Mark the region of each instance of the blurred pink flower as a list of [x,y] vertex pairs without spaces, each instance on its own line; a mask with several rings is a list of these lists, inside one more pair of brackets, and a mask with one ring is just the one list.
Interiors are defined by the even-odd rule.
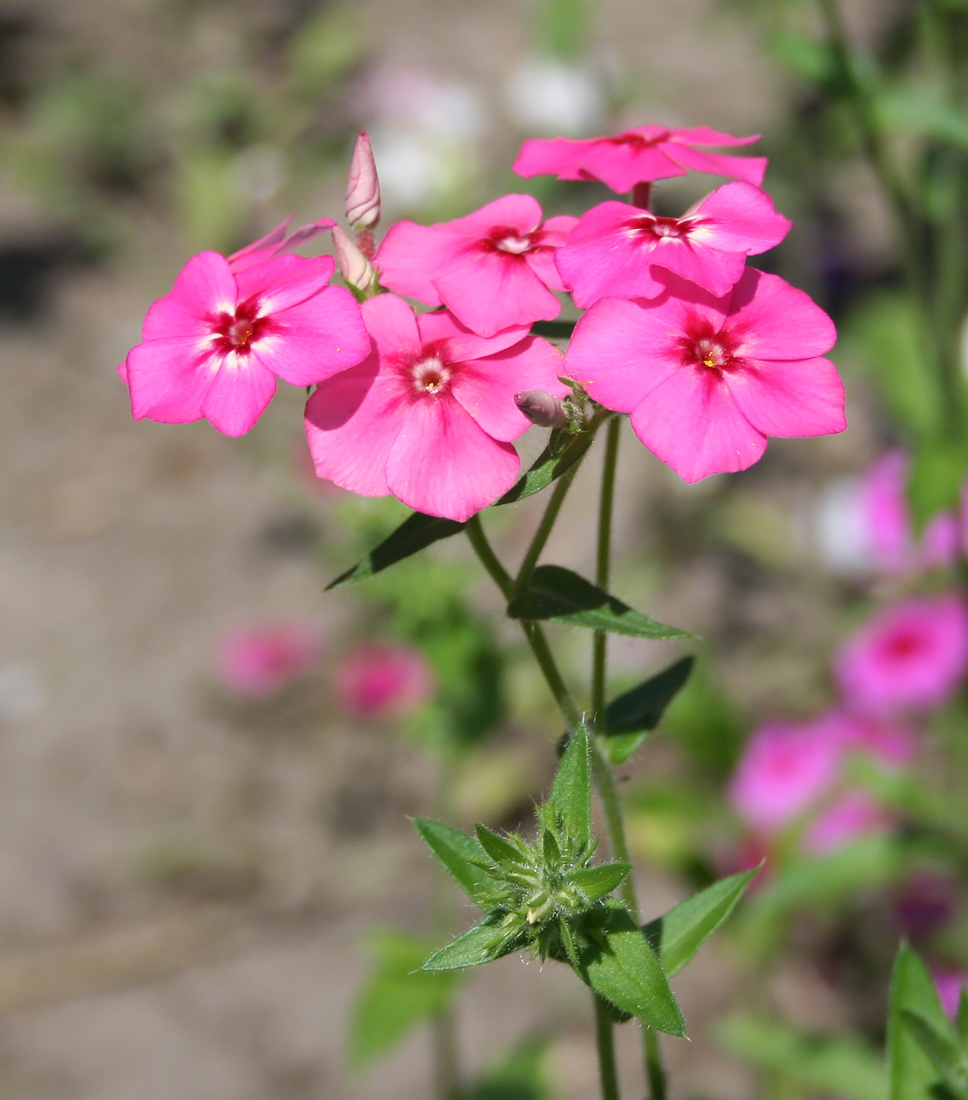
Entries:
[[939,596],[909,598],[881,610],[845,641],[835,659],[835,673],[848,706],[860,712],[883,715],[906,710],[925,710],[941,705],[952,696],[968,672],[968,611],[962,598],[954,593]]
[[358,647],[339,662],[334,673],[333,688],[339,703],[348,714],[362,718],[404,717],[430,698],[434,688],[434,677],[428,663],[419,651],[402,645],[371,643]]
[[846,793],[833,804],[821,812],[805,831],[802,840],[803,849],[815,856],[833,851],[856,838],[887,830],[892,823],[892,816],[869,795],[864,791],[852,790]]
[[931,972],[942,1007],[948,1016],[954,1020],[957,1013],[960,1000],[963,990],[968,990],[968,976],[965,972],[949,968],[933,968]]
[[691,170],[737,178],[760,186],[768,161],[763,157],[741,157],[709,152],[695,146],[743,146],[758,140],[758,135],[739,137],[705,127],[686,129],[671,129],[654,124],[634,128],[613,136],[580,140],[562,138],[529,140],[524,142],[512,170],[524,178],[550,173],[564,180],[598,179],[618,193],[628,192],[638,183],[685,175]]
[[281,619],[236,627],[227,632],[217,643],[214,656],[215,671],[223,686],[229,690],[253,699],[269,695],[317,665],[322,651],[322,638],[318,627],[310,621],[299,619]]

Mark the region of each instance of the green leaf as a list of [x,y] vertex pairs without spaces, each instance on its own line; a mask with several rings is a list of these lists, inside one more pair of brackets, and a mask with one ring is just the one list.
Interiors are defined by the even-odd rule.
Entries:
[[887,1025],[887,1055],[889,1079],[889,1100],[934,1100],[932,1089],[938,1080],[938,1074],[905,1020],[905,1012],[917,1012],[930,1024],[942,1030],[949,1027],[931,976],[920,957],[906,945],[902,945],[897,956],[892,976]]
[[611,762],[616,765],[626,762],[644,740],[647,733],[657,726],[666,708],[687,681],[695,662],[694,656],[686,656],[648,680],[613,700],[606,708],[604,718],[606,745]]
[[433,945],[422,939],[397,932],[378,932],[371,939],[374,967],[356,1002],[350,1021],[347,1060],[352,1069],[362,1069],[388,1052],[415,1027],[444,1008],[454,995],[461,978],[460,974],[421,972],[419,967]]
[[743,1015],[732,1015],[718,1030],[718,1038],[728,1052],[747,1061],[757,1068],[774,1074],[809,1094],[837,1096],[845,1100],[884,1100],[887,1089],[886,1077],[880,1057],[864,1043],[852,1037],[809,1037],[801,1035],[787,1025]]
[[464,529],[465,524],[450,520],[415,512],[359,562],[327,585],[326,591],[361,582],[394,564],[424,549],[437,541],[453,536]]
[[461,1095],[461,1100],[548,1100],[550,1093],[545,1067],[548,1040],[542,1037],[526,1038],[495,1064],[486,1070],[482,1078]]
[[520,864],[522,860],[522,853],[505,839],[493,831],[478,823],[476,827],[477,839],[481,846],[494,861],[499,864]]
[[728,917],[758,872],[757,868],[750,871],[733,875],[719,881],[677,905],[667,913],[646,925],[644,931],[657,954],[666,974],[671,977],[682,969],[695,955],[706,940]]
[[918,1012],[901,1008],[899,1017],[912,1033],[940,1077],[957,1093],[964,1097],[967,1083],[965,1057],[951,1036],[950,1029],[946,1026],[945,1033],[935,1027],[925,1016]]
[[966,469],[968,469],[968,447],[964,442],[946,443],[935,439],[918,445],[913,452],[908,490],[915,530],[920,533],[928,521],[938,512],[958,508]]
[[585,724],[581,723],[573,732],[558,767],[546,804],[547,810],[559,834],[559,839],[569,841],[573,849],[589,845],[591,841],[591,774],[589,737]]
[[658,622],[638,612],[570,570],[556,565],[542,565],[535,570],[526,590],[509,602],[507,613],[513,619],[546,620],[632,636],[663,640],[689,638],[694,636],[687,632]]
[[433,954],[423,962],[421,969],[425,971],[443,971],[480,965],[501,957],[523,945],[523,936],[509,936],[508,931],[502,927],[503,913],[497,913],[490,916]]
[[557,431],[551,433],[548,444],[522,478],[497,501],[495,505],[505,505],[522,500],[544,489],[564,474],[584,455],[594,440],[593,432],[583,432],[575,436]]
[[627,876],[631,870],[631,864],[615,862],[576,870],[567,875],[569,883],[578,888],[587,898],[589,902],[594,902],[613,892]]
[[955,1024],[956,1033],[959,1041],[962,1047],[968,1049],[968,989],[963,985],[961,988]]
[[477,904],[484,904],[503,889],[502,884],[479,865],[487,860],[487,854],[477,840],[447,825],[425,819],[414,819],[414,825],[424,841],[457,882]]
[[685,1035],[685,1025],[662,968],[647,939],[626,910],[616,903],[609,906],[606,921],[592,942],[583,947],[579,954],[580,963],[579,976],[593,989],[617,1008],[640,1018],[647,1025],[665,1033],[681,1036]]

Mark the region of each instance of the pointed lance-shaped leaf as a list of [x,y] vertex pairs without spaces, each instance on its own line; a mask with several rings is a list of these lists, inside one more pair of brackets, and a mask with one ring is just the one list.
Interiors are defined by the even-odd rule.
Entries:
[[546,488],[565,473],[584,456],[594,440],[594,432],[584,432],[569,438],[562,430],[553,432],[546,447],[523,476],[495,504],[502,505],[518,502]]
[[681,1036],[685,1035],[685,1025],[662,968],[646,937],[627,911],[617,903],[608,903],[609,909],[607,920],[598,932],[596,939],[581,950],[579,976],[593,989],[617,1008],[638,1017],[647,1025],[665,1033]]
[[480,865],[489,863],[487,854],[477,840],[447,825],[425,819],[415,819],[414,824],[420,835],[434,854],[475,903],[483,907],[496,895],[502,893],[503,885]]
[[339,576],[327,585],[327,591],[363,581],[386,568],[419,552],[437,541],[453,536],[464,529],[465,524],[451,520],[415,512],[354,566]]
[[682,902],[664,915],[648,923],[643,930],[659,958],[666,975],[670,977],[679,972],[695,955],[706,940],[728,917],[760,868],[756,868],[747,872],[735,874],[717,882]]
[[902,1008],[899,1015],[912,1033],[939,1076],[957,1095],[963,1097],[968,1095],[968,1074],[964,1055],[950,1033],[950,1029],[946,1028],[944,1032],[934,1025],[922,1013]]
[[466,968],[492,961],[524,946],[525,936],[511,934],[502,926],[503,914],[497,913],[490,916],[430,956],[423,964],[421,969],[428,971],[441,971]]
[[510,618],[530,620],[546,620],[631,636],[660,640],[682,639],[694,637],[686,631],[660,623],[636,611],[572,571],[556,565],[543,565],[535,569],[527,588],[509,602],[507,612]]
[[591,841],[591,779],[590,746],[587,728],[583,721],[572,733],[567,746],[561,758],[546,804],[559,835],[559,840],[567,839],[573,849],[589,845]]
[[686,656],[656,675],[613,700],[606,708],[604,718],[606,745],[611,762],[616,765],[626,763],[651,730],[656,728],[666,708],[687,681],[694,664],[694,657]]
[[628,863],[614,862],[575,870],[569,873],[567,882],[580,890],[590,904],[612,893],[630,873],[632,865]]
[[522,863],[522,854],[517,848],[495,832],[478,823],[476,827],[476,836],[480,845],[491,859],[496,863],[503,865],[509,864],[518,865]]
[[949,1026],[930,973],[920,957],[908,945],[902,945],[896,959],[891,982],[887,1026],[887,1055],[889,1079],[889,1100],[932,1100],[939,1075],[905,1019],[905,1011],[918,1013],[937,1029],[943,1030]]
[[968,1052],[968,990],[963,984],[960,991],[959,1002],[956,1015],[955,1024],[955,1028],[960,1044]]

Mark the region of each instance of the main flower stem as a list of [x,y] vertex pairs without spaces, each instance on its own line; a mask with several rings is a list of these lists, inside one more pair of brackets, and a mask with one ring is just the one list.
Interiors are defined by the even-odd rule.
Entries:
[[[613,418],[608,425],[603,463],[597,534],[596,583],[600,588],[607,590],[610,580],[612,514],[614,505],[614,491],[621,423],[618,418]],[[604,719],[607,652],[607,632],[595,630],[593,640],[592,703],[596,734],[604,735]]]
[[611,1018],[605,1001],[597,994],[593,992],[596,1027],[596,1043],[598,1055],[602,1100],[620,1100],[620,1095],[615,1054],[613,1022]]
[[532,575],[539,558],[546,544],[565,498],[581,463],[581,458],[561,476],[556,484],[534,536],[526,552],[517,575],[513,583],[513,591],[518,594],[525,589]]

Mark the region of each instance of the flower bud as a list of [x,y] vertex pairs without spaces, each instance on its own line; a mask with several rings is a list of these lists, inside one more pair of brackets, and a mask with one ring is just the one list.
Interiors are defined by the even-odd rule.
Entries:
[[346,196],[346,216],[350,225],[357,231],[370,230],[378,223],[380,216],[380,187],[375,163],[369,138],[366,132],[361,132],[358,136],[350,164]]
[[567,422],[568,418],[561,401],[545,391],[537,390],[523,391],[516,394],[514,399],[517,406],[524,416],[534,424],[540,427],[563,427]]
[[338,225],[331,228],[337,270],[349,286],[367,295],[374,287],[376,280],[374,268],[365,255],[342,230]]

